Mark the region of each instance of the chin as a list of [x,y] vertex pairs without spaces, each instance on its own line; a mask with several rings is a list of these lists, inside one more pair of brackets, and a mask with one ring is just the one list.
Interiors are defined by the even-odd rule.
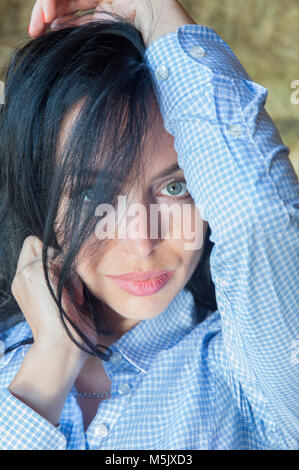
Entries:
[[[129,319],[136,320],[141,320],[146,319],[153,318],[161,314],[167,307],[170,303],[170,300],[162,303],[158,300],[156,307],[151,302],[147,302],[143,297],[142,307],[137,306],[132,304],[131,308],[123,309],[122,315]],[[141,307],[143,312],[141,313]]]

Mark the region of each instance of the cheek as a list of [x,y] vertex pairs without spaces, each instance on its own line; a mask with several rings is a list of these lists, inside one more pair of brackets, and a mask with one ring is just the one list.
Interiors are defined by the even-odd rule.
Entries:
[[77,257],[77,271],[80,276],[84,279],[93,274],[96,270],[96,268],[100,261],[101,256],[100,249],[91,251],[90,243],[86,243],[82,248],[79,253]]
[[117,249],[117,240],[101,240],[100,242],[96,236],[92,236],[89,240],[85,242],[80,251],[77,258],[77,271],[81,278],[85,281],[87,285],[90,283],[98,282],[99,276],[106,272],[111,272],[111,260],[115,260],[113,255]]

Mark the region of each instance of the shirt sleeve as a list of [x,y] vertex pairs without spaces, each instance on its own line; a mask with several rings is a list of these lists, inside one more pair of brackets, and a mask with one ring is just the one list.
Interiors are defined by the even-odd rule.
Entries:
[[66,450],[66,439],[59,429],[43,418],[36,412],[14,396],[7,388],[0,391],[0,450]]
[[299,289],[299,191],[298,178],[288,157],[289,149],[282,141],[276,127],[264,108],[268,90],[251,80],[249,76],[229,47],[212,29],[198,25],[185,25],[153,42],[146,50],[146,60],[152,72],[155,89],[166,130],[173,135],[179,163],[184,172],[188,188],[204,220],[208,221],[211,231],[210,240],[215,244],[211,253],[210,264],[222,326],[221,344],[215,352],[215,359],[237,391],[236,382],[240,385],[252,408],[252,415],[264,421],[273,432],[278,431],[285,447],[297,446],[299,441],[299,361],[298,357],[299,337],[298,323]]

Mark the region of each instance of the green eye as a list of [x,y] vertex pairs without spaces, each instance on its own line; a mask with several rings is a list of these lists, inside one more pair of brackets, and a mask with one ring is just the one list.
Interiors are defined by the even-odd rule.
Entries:
[[[182,181],[174,181],[166,186],[166,188],[161,191],[161,194],[168,196],[183,196],[189,193],[186,187],[186,183]],[[168,194],[163,194],[163,191],[166,191],[164,190],[168,191]]]

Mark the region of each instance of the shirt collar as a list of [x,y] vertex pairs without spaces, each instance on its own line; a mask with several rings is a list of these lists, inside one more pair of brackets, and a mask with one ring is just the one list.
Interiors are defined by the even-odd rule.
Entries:
[[[119,338],[111,347],[112,351],[116,348],[131,364],[145,373],[153,362],[160,351],[168,349],[175,345],[197,325],[195,305],[192,293],[183,287],[164,311],[156,317],[150,319],[142,320],[130,330]],[[26,321],[17,324],[10,332],[5,342],[5,349],[12,345],[32,336],[31,329]],[[19,348],[16,348],[5,356],[5,360],[0,361],[0,368],[8,363]]]
[[143,320],[122,336],[112,345],[111,350],[115,348],[133,365],[145,373],[148,369],[160,351],[170,348],[176,344],[193,329],[197,325],[195,305],[193,294],[184,287],[161,314],[154,318]]

